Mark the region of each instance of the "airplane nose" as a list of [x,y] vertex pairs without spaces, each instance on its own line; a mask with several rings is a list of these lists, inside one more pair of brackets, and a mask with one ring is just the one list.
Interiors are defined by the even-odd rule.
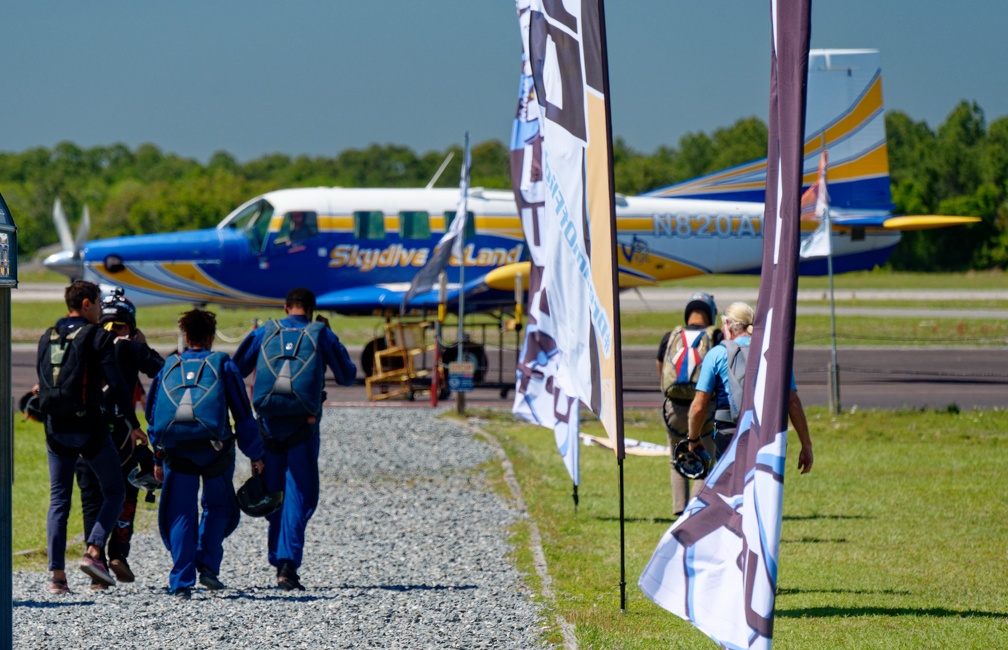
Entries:
[[83,263],[80,257],[75,256],[73,251],[67,251],[63,250],[52,254],[44,260],[43,265],[47,268],[65,275],[72,279],[80,279],[83,275]]

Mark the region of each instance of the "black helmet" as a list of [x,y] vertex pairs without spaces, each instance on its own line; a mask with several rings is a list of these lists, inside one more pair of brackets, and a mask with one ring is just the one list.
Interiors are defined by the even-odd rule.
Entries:
[[283,492],[268,493],[265,481],[259,475],[253,475],[237,490],[237,499],[241,511],[250,516],[257,517],[264,517],[270,515],[281,507],[283,500]]
[[39,422],[44,422],[44,415],[41,410],[39,397],[37,393],[27,392],[20,398],[18,408],[24,414],[26,418]]
[[113,322],[126,323],[129,327],[132,334],[136,329],[136,310],[132,302],[124,296],[124,291],[122,287],[115,287],[110,295],[103,299],[101,305],[102,308],[100,322],[102,324]]
[[712,295],[705,292],[696,292],[689,298],[684,311],[684,320],[688,321],[690,313],[699,309],[709,317],[709,324],[714,326],[717,315],[717,308]]
[[676,444],[672,452],[673,460],[673,465],[677,472],[688,479],[701,479],[705,478],[709,470],[710,462],[710,456],[702,447],[696,451],[689,451],[689,441],[684,439]]

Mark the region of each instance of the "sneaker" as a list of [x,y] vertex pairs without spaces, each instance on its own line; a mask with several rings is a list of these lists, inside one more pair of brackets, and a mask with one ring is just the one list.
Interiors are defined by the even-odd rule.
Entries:
[[128,564],[125,558],[118,558],[110,560],[109,564],[109,568],[119,582],[127,583],[131,583],[135,581],[135,577]]
[[218,579],[216,575],[208,570],[200,571],[199,578],[199,583],[206,587],[208,589],[212,591],[222,590],[226,588],[226,585]]
[[190,600],[192,595],[191,591],[191,587],[185,587],[175,590],[173,593],[174,598],[178,600]]
[[278,572],[278,585],[287,591],[299,590],[300,591],[305,591],[305,587],[301,584],[293,563],[285,561],[281,563]]
[[104,561],[100,559],[94,559],[89,555],[85,554],[79,565],[80,570],[94,579],[104,583],[109,586],[114,586],[117,582],[106,566]]
[[53,579],[49,587],[49,591],[51,594],[60,595],[70,593],[70,589],[66,580],[59,580]]

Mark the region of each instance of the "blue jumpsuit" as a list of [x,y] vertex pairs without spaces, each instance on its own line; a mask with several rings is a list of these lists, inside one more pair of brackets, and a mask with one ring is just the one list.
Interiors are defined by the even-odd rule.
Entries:
[[[234,438],[243,453],[255,462],[263,458],[263,447],[242,378],[233,362],[229,359],[224,362],[223,375],[227,405],[235,424],[236,436],[218,452],[208,440],[205,445],[189,445],[156,453],[156,463],[164,463],[164,479],[158,515],[159,527],[164,544],[172,553],[173,567],[169,575],[169,585],[173,592],[196,584],[197,570],[219,574],[223,555],[223,540],[237,528],[240,514],[233,486],[235,461]],[[148,434],[155,451],[162,447],[167,433],[154,427],[161,374],[152,382],[146,414],[149,425]],[[199,359],[209,356],[210,350],[188,349],[181,354],[182,359]],[[203,516],[198,518],[197,505],[201,477],[204,485],[200,501]],[[161,408],[173,408],[169,402]]]
[[[302,562],[306,526],[317,506],[319,495],[319,478],[318,463],[320,443],[319,413],[313,422],[306,422],[304,418],[260,418],[260,424],[267,442],[266,449],[264,478],[270,492],[283,491],[284,496],[282,509],[268,516],[268,562],[279,569],[281,562],[291,562],[297,569]],[[320,331],[318,347],[325,365],[330,369],[337,383],[344,386],[352,385],[356,377],[356,368],[338,337],[328,327]],[[260,327],[249,334],[236,351],[234,361],[243,375],[247,376],[255,370],[261,347],[265,337],[264,328]],[[279,321],[282,327],[304,329],[310,322],[306,316],[290,315]],[[283,442],[304,426],[310,427],[310,434],[303,440],[287,446]],[[320,373],[326,369],[320,365]]]

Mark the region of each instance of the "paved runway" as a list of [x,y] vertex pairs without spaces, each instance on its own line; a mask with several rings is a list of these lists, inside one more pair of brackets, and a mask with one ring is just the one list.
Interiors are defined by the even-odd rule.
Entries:
[[[960,409],[985,408],[1008,405],[1008,348],[974,349],[844,348],[839,351],[841,405],[845,408],[946,408],[955,403]],[[836,300],[909,301],[920,303],[914,308],[837,306],[837,314],[889,316],[895,313],[902,315],[940,316],[958,312],[928,305],[932,301],[969,300],[1008,300],[1008,292],[996,290],[971,291],[935,290],[837,290]],[[656,407],[661,404],[655,360],[656,347],[624,348],[624,404],[629,407]],[[469,404],[508,407],[513,396],[515,350],[488,349],[488,385],[478,388],[466,397]],[[802,399],[808,405],[828,404],[827,366],[830,354],[828,348],[798,348],[795,352],[795,376]],[[670,305],[683,305],[694,289],[670,287],[657,287],[620,293],[621,307],[624,311],[667,311]],[[13,393],[16,399],[35,382],[34,345],[16,345],[13,354]],[[59,286],[23,283],[11,296],[16,303],[60,299]],[[356,386],[345,388],[330,385],[328,392],[331,402],[343,404],[368,404],[362,377]],[[722,307],[737,299],[755,302],[757,289],[715,289],[715,298]],[[1007,319],[1008,309],[970,310],[970,318]],[[799,290],[798,301],[824,300],[829,296],[822,290]],[[378,402],[391,406],[422,406],[429,403],[426,397],[415,402],[399,399]],[[798,313],[828,313],[828,306],[799,304]],[[359,361],[360,349],[351,349],[352,358]],[[506,400],[500,397],[501,389],[511,390]]]
[[[840,369],[841,404],[845,408],[921,408],[944,409],[953,404],[962,409],[1001,407],[1008,405],[1008,348],[972,349],[845,348],[838,351],[838,365]],[[635,347],[624,350],[624,404],[628,407],[658,407],[661,403],[655,359],[656,349]],[[795,373],[800,395],[806,405],[824,405],[828,403],[827,369],[830,353],[826,348],[797,348],[795,354]],[[497,352],[488,349],[490,364],[487,383],[466,396],[467,405],[509,407],[513,398],[513,365],[500,370]],[[423,397],[415,401],[391,399],[369,404],[362,378],[357,385],[346,388],[330,383],[327,389],[330,402],[341,405],[378,404],[393,407],[421,407],[429,404],[429,398]],[[13,393],[16,400],[35,383],[35,349],[29,345],[16,345],[13,351]],[[359,360],[360,349],[350,349],[352,357]],[[502,387],[510,391],[506,399],[501,398]],[[454,395],[448,401],[455,404]]]

